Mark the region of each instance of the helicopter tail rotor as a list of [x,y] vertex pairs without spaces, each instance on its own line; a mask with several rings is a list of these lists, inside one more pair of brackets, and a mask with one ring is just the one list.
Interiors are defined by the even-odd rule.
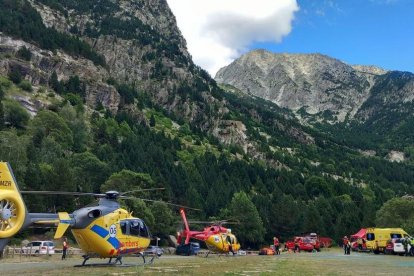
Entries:
[[0,247],[8,239],[12,237],[21,230],[25,222],[26,217],[27,213],[26,207],[22,198],[15,179],[14,175],[10,166],[7,162],[0,162]]
[[62,238],[64,234],[69,227],[73,222],[72,218],[71,218],[67,212],[60,212],[58,213],[59,219],[59,223],[54,236],[54,239],[58,239]]

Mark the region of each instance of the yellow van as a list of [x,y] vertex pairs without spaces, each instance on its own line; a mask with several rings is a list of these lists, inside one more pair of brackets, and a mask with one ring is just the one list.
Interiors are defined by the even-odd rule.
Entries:
[[367,249],[372,250],[375,254],[379,254],[381,252],[385,252],[385,249],[388,241],[394,239],[406,237],[410,237],[409,236],[402,228],[367,228],[366,233],[366,243]]

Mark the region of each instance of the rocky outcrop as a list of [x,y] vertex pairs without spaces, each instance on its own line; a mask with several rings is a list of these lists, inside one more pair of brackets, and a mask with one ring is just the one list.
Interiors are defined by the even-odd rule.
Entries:
[[[210,95],[208,88],[204,91],[197,91],[199,99],[209,99],[205,101],[192,101],[188,96],[177,93],[177,88],[187,83],[191,87],[196,78],[198,73],[186,48],[186,43],[177,26],[175,18],[165,0],[136,0],[102,1],[99,8],[86,9],[76,3],[61,3],[63,9],[57,10],[45,5],[43,1],[30,0],[31,5],[37,10],[46,26],[54,28],[61,32],[77,36],[92,46],[94,50],[105,57],[106,65],[105,72],[99,72],[96,78],[112,78],[121,83],[126,83],[133,86],[139,91],[144,92],[150,96],[155,103],[178,116],[190,122],[197,123],[202,129],[211,131],[214,124],[206,114],[207,104],[213,101],[213,107],[217,107],[216,111],[212,113],[215,117],[219,117],[223,104]],[[105,98],[94,95],[87,95],[88,103]],[[105,105],[114,107],[116,103],[109,103]],[[108,101],[113,96],[107,96]],[[103,89],[107,92],[113,90]],[[99,87],[103,87],[101,81]]]
[[[55,53],[41,49],[34,45],[21,40],[15,39],[0,33],[0,51],[4,57],[0,59],[0,74],[7,75],[10,71],[15,70],[19,71],[23,78],[30,81],[34,86],[47,86],[52,73],[56,72],[59,80],[66,80],[70,77],[76,75],[86,84],[86,101],[89,106],[94,107],[99,103],[112,112],[117,112],[120,100],[120,96],[114,87],[106,84],[105,82],[109,77],[108,72],[100,66],[95,66],[92,61],[82,58],[69,56],[63,52],[59,51]],[[22,60],[16,57],[16,52],[23,47],[28,48],[32,54],[31,61]],[[27,110],[32,114],[32,110]]]
[[399,163],[405,161],[405,154],[402,152],[396,151],[392,151],[390,152],[389,152],[386,158],[390,161]]

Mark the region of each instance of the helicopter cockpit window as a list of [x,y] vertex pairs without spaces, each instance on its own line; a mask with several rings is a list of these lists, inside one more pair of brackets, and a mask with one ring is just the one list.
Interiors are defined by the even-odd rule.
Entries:
[[237,244],[237,239],[234,235],[233,237],[232,244]]
[[122,221],[120,222],[120,226],[122,233],[122,234],[127,235],[129,235],[129,231],[130,225],[129,221]]
[[149,237],[149,234],[148,229],[144,222],[142,220],[138,219],[134,220],[130,220],[130,235],[145,237]]

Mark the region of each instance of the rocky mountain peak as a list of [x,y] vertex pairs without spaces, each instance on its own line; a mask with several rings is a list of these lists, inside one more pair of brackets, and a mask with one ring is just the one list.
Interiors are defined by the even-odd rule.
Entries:
[[364,73],[357,71],[352,67],[336,59],[320,54],[277,54],[264,50],[255,50],[244,55],[229,65],[219,70],[215,78],[217,82],[231,85],[247,93],[272,101],[282,107],[297,111],[301,110],[309,114],[321,114],[328,111],[334,115],[333,120],[342,121],[348,116],[353,116],[366,98],[371,85]]

